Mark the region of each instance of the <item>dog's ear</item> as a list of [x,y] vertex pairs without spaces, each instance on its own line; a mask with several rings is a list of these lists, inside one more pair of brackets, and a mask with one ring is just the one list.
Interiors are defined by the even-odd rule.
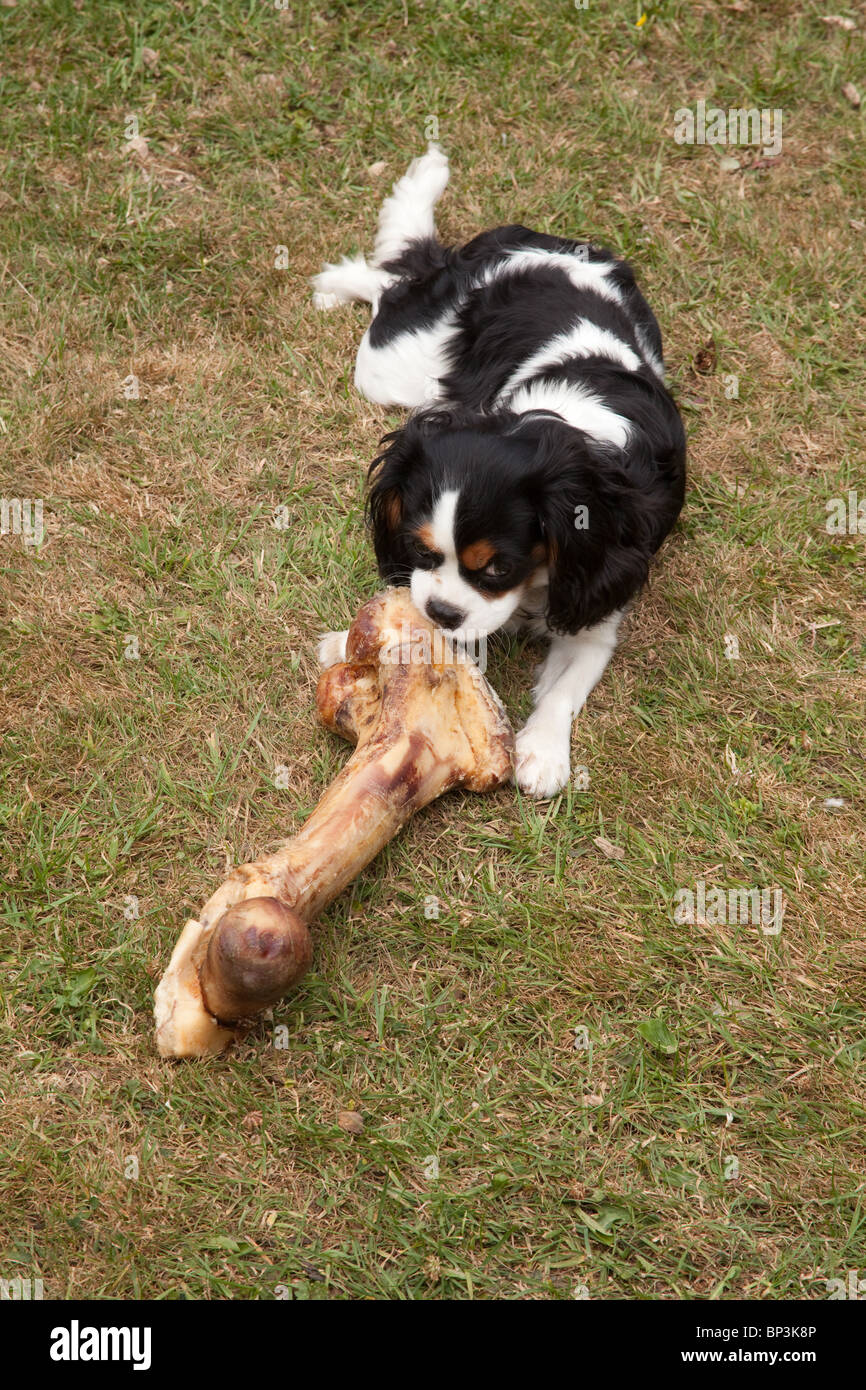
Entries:
[[585,436],[575,439],[575,432],[554,431],[541,437],[529,486],[547,549],[549,572],[547,622],[554,631],[570,634],[596,623],[632,598],[646,581],[653,550],[653,499],[630,474],[621,450],[589,441]]
[[380,575],[388,582],[407,578],[409,565],[403,534],[404,490],[418,455],[418,434],[410,420],[405,427],[384,436],[380,443],[381,451],[371,464],[368,473],[369,492],[366,505],[367,519],[371,532]]
[[437,408],[415,412],[403,427],[384,436],[380,442],[380,452],[372,462],[368,471],[368,493],[366,512],[381,577],[389,582],[407,582],[414,563],[406,541],[404,522],[405,503],[407,488],[417,465],[422,461],[422,440],[428,439],[455,425],[457,415]]

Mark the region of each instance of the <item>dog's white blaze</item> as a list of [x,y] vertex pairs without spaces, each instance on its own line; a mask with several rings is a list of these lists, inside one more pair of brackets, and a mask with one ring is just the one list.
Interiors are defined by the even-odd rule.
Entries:
[[410,586],[413,602],[422,612],[431,598],[447,604],[465,615],[459,627],[452,631],[456,641],[473,642],[478,636],[489,634],[504,624],[516,610],[523,598],[525,586],[521,585],[495,598],[486,598],[460,575],[456,541],[456,515],[459,502],[459,490],[449,488],[436,499],[431,516],[430,527],[434,548],[443,555],[443,562],[433,569],[417,569],[413,571]]
[[455,523],[459,494],[459,490],[446,490],[438,499],[434,506],[430,527],[434,543],[434,548],[444,555],[446,563],[451,561],[456,563],[456,554]]

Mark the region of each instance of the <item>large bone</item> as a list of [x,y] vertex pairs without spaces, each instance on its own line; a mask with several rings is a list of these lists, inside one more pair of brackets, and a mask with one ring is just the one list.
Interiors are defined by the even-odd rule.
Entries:
[[199,1056],[222,1051],[236,1035],[235,1024],[278,1001],[308,968],[313,953],[307,924],[346,887],[415,812],[452,787],[489,791],[510,779],[513,763],[513,733],[498,699],[475,664],[452,646],[414,607],[406,589],[392,589],[363,605],[348,635],[346,661],[322,672],[317,691],[318,714],[326,725],[358,746],[300,831],[272,855],[236,868],[205,906],[198,919],[187,921],[155,994],[156,1046],[163,1057]]

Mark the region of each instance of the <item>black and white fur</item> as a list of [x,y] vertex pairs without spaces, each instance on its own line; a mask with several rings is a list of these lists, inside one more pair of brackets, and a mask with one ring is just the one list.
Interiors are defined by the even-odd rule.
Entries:
[[[685,437],[677,409],[665,386],[660,330],[626,263],[594,245],[509,226],[485,232],[463,247],[446,248],[435,239],[434,208],[449,179],[448,158],[432,144],[397,183],[381,211],[374,253],[327,266],[314,280],[314,303],[323,310],[356,299],[370,301],[374,315],[358,350],[354,384],[371,401],[414,410],[404,427],[388,436],[371,468],[370,518],[381,575],[391,582],[409,583],[415,605],[465,642],[508,625],[551,637],[549,652],[538,673],[532,714],[517,738],[516,780],[523,791],[545,799],[569,780],[571,724],[612,657],[624,608],[646,581],[650,561],[681,510],[685,479]],[[325,635],[318,650],[323,666],[343,658],[346,633]]]

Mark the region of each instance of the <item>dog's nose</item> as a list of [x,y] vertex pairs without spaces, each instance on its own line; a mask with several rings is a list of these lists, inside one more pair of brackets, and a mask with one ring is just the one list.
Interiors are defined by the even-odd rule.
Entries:
[[426,611],[429,617],[442,628],[449,630],[455,629],[463,623],[466,615],[458,609],[446,603],[431,597],[426,604]]

